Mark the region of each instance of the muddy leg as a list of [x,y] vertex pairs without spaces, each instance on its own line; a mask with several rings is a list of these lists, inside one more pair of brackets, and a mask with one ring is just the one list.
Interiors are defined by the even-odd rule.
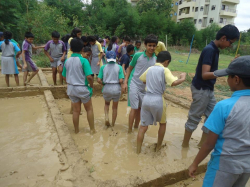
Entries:
[[184,139],[183,140],[182,147],[189,147],[189,142],[192,135],[192,132],[185,130]]
[[7,87],[11,86],[9,84],[9,74],[6,74],[5,77],[5,79]]
[[196,146],[201,147],[207,138],[207,136],[208,134],[204,132],[203,133],[201,139],[198,145]]
[[138,133],[137,140],[137,154],[140,154],[141,152],[141,148],[144,138],[144,136],[148,128],[148,126],[140,126]]
[[118,102],[114,102],[113,100],[113,102],[112,111],[113,109],[112,114],[112,122],[111,126],[114,127],[115,126],[115,122],[117,117],[117,114]]
[[14,74],[16,85],[19,86],[19,79],[18,74]]
[[62,74],[63,68],[61,64],[59,67],[58,65],[58,72],[60,80],[60,84],[63,85],[63,79]]
[[160,126],[158,132],[158,140],[156,150],[156,152],[160,150],[161,148],[165,133],[166,129],[166,123],[160,123]]
[[91,98],[89,102],[84,104],[85,109],[87,113],[87,118],[90,128],[90,133],[92,134],[96,133],[96,131],[94,125],[94,116],[92,103]]
[[26,82],[28,74],[28,71],[25,71],[23,75],[23,80],[24,86],[26,86]]
[[38,70],[34,72],[33,71],[31,75],[25,83],[26,84],[30,83],[31,79],[38,73],[39,69]]
[[56,67],[52,67],[52,76],[54,84],[55,85],[57,85],[56,78],[57,80],[57,68]]
[[132,131],[133,124],[135,117],[135,115],[138,109],[132,109],[132,107],[129,115],[129,126],[128,133],[131,133]]
[[70,114],[73,114],[73,103],[71,102]]
[[106,101],[105,102],[104,110],[105,116],[105,126],[108,127],[110,126],[109,117],[109,108],[110,102]]
[[137,129],[138,129],[139,123],[140,123],[140,119],[141,109],[139,108],[136,113],[135,117],[135,121],[134,128]]
[[79,134],[79,118],[81,107],[81,101],[80,101],[76,103],[72,103],[73,107],[73,122],[75,130],[76,135],[78,132]]

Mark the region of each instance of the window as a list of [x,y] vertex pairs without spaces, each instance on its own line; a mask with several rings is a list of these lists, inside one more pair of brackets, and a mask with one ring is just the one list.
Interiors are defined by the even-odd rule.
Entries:
[[203,23],[202,22],[202,19],[199,19],[199,24]]
[[203,6],[201,6],[200,9],[200,11],[203,11]]
[[176,2],[175,5],[178,6],[178,2]]
[[176,13],[175,11],[174,16],[177,16],[177,12]]
[[172,7],[175,5],[172,3],[171,6]]
[[213,23],[213,18],[210,18],[210,19],[209,23]]
[[192,7],[192,12],[194,12],[194,7]]
[[180,6],[182,4],[182,0],[180,0],[179,3]]
[[197,22],[197,19],[194,19],[194,24],[198,23]]
[[223,18],[220,18],[220,23],[223,23]]
[[211,10],[215,10],[216,6],[214,5],[212,5]]
[[195,10],[195,12],[198,12],[198,7],[196,7]]

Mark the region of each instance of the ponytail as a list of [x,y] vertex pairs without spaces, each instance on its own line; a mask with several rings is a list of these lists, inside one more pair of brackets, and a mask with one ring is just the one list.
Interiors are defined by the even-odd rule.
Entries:
[[114,36],[111,38],[111,40],[108,46],[107,51],[111,51],[114,43],[116,42],[117,38],[118,37]]
[[12,33],[10,31],[6,31],[2,34],[4,35],[5,43],[7,46],[9,43],[9,41],[12,37]]

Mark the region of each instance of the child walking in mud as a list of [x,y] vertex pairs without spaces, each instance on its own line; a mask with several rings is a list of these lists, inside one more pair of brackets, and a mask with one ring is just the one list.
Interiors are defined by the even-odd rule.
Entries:
[[[49,41],[45,46],[44,51],[45,55],[49,58],[51,64],[52,70],[52,74],[54,85],[57,85],[56,81],[57,77],[57,72],[59,73],[60,83],[62,86],[63,84],[63,79],[62,75],[63,67],[65,59],[66,52],[66,48],[63,41],[59,40],[60,39],[60,35],[57,31],[53,31],[55,32],[52,32],[52,40]],[[47,51],[50,50],[50,52]]]
[[[216,36],[216,39],[206,46],[203,50],[200,56],[198,64],[196,69],[196,73],[192,81],[191,89],[192,95],[193,100],[190,108],[187,121],[185,125],[185,132],[183,141],[182,146],[187,147],[189,146],[189,142],[193,132],[197,127],[200,121],[203,114],[208,118],[214,107],[216,103],[216,100],[214,96],[214,86],[217,77],[213,73],[218,69],[219,53],[219,48],[224,49],[231,46],[240,36],[239,31],[235,26],[231,25],[227,25],[219,30]],[[201,146],[206,139],[207,135],[209,131],[204,125],[202,128],[203,132],[202,137],[198,146]]]
[[66,61],[64,66],[62,76],[63,74],[64,79],[67,83],[67,94],[71,100],[73,104],[73,122],[75,129],[75,134],[79,133],[79,117],[81,110],[81,104],[82,102],[87,113],[87,117],[90,128],[90,133],[93,134],[95,133],[94,120],[94,116],[91,98],[92,94],[93,84],[93,79],[91,75],[92,73],[90,65],[87,59],[82,57],[83,42],[79,39],[76,38],[72,39],[70,44],[72,53],[71,57]]
[[214,150],[211,157],[203,183],[203,187],[244,187],[249,179],[250,175],[250,104],[250,56],[244,56],[236,59],[229,65],[227,69],[214,71],[215,77],[228,76],[228,84],[232,92],[234,92],[231,98],[223,100],[216,104],[211,114],[204,125],[209,131],[208,136],[205,142],[202,146],[193,163],[189,168],[189,173],[190,177],[194,177],[194,175],[197,170],[198,166],[214,148]]
[[111,127],[114,127],[117,116],[117,112],[118,104],[121,94],[121,86],[123,83],[124,76],[122,68],[120,65],[116,64],[116,53],[113,51],[108,51],[106,55],[107,60],[107,64],[101,67],[100,72],[98,76],[98,82],[99,84],[104,85],[102,91],[105,102],[104,110],[105,114],[105,123],[106,127],[110,127],[109,116],[109,106],[111,101],[113,100],[112,113],[112,120]]
[[[26,32],[25,35],[25,40],[23,41],[22,48],[22,56],[23,66],[22,70],[24,73],[23,78],[24,86],[28,85],[33,77],[37,74],[39,70],[35,63],[32,59],[32,49],[36,49],[43,48],[46,46],[42,46],[36,47],[32,44],[34,40],[34,35],[30,32]],[[32,72],[32,73],[27,80],[28,72]]]
[[145,85],[139,78],[148,68],[154,65],[155,65],[156,59],[155,52],[154,54],[158,41],[158,40],[156,36],[151,34],[147,36],[144,42],[146,49],[144,52],[140,52],[135,54],[127,69],[125,81],[124,79],[124,91],[128,91],[128,106],[131,106],[131,110],[129,116],[129,126],[128,133],[131,133],[132,131],[134,121],[135,119],[135,123],[134,128],[138,128],[140,120],[140,115],[142,100],[146,92],[145,89]]
[[147,130],[149,125],[155,125],[158,121],[160,124],[158,135],[158,140],[156,148],[156,152],[160,150],[165,133],[166,129],[166,104],[163,95],[165,91],[167,83],[170,86],[176,86],[180,84],[185,81],[186,77],[186,73],[180,74],[180,79],[172,75],[171,71],[167,68],[171,61],[171,56],[168,51],[164,51],[159,53],[157,57],[157,61],[155,65],[150,67],[140,76],[140,80],[146,85],[147,90],[145,95],[142,101],[141,114],[141,124],[138,132],[137,141],[137,153],[139,154],[141,151],[141,147],[143,142],[144,136]]

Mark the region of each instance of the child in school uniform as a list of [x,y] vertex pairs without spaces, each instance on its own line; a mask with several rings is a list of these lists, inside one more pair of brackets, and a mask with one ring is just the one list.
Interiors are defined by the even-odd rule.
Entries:
[[128,52],[127,51],[126,49],[128,45],[129,45],[131,40],[130,37],[126,36],[123,38],[123,43],[119,46],[118,51],[119,54],[120,52],[120,57],[121,57]]
[[13,74],[14,74],[16,85],[19,86],[19,78],[18,76],[19,72],[16,65],[16,57],[19,58],[17,57],[21,54],[20,51],[19,47],[13,42],[11,42],[12,34],[11,32],[7,31],[6,31],[3,33],[4,39],[3,41],[0,41],[0,49],[2,50],[1,63],[1,73],[5,75],[5,79],[7,87],[9,87],[9,76]]
[[[32,49],[36,49],[43,48],[46,46],[42,46],[36,47],[32,44],[34,40],[34,35],[30,32],[26,32],[25,35],[25,39],[22,44],[22,57],[23,65],[22,70],[24,73],[23,78],[24,86],[27,86],[25,85],[30,84],[30,82],[34,76],[38,73],[39,70],[35,63],[32,59]],[[32,73],[27,80],[28,72],[32,72]]]
[[128,104],[129,108],[131,105],[131,110],[129,116],[129,126],[128,133],[131,133],[132,131],[134,121],[135,119],[135,123],[134,128],[138,128],[140,120],[140,112],[141,108],[142,100],[146,92],[145,91],[145,85],[139,78],[149,67],[153,66],[156,62],[155,49],[158,42],[158,40],[156,36],[151,34],[147,36],[144,42],[147,49],[143,52],[135,54],[128,68],[127,69],[126,76],[124,82],[124,91],[128,91]]
[[165,51],[159,53],[157,57],[157,61],[155,65],[149,68],[140,76],[140,80],[145,84],[147,89],[144,97],[142,101],[141,114],[141,125],[138,132],[137,141],[137,153],[139,154],[141,151],[141,147],[143,142],[144,136],[147,130],[149,125],[155,125],[158,121],[160,124],[158,135],[158,140],[157,144],[156,151],[160,150],[165,133],[166,129],[166,104],[163,95],[165,91],[167,83],[170,86],[176,86],[184,82],[186,77],[186,73],[182,73],[179,79],[173,76],[170,70],[167,68],[171,61],[171,56],[169,52]]
[[[57,73],[58,71],[61,85],[63,85],[63,78],[62,76],[63,66],[65,59],[66,52],[66,48],[63,41],[59,40],[60,39],[60,35],[57,31],[53,31],[55,32],[52,32],[52,40],[51,40],[45,45],[44,52],[45,54],[49,59],[51,63],[52,71],[53,74],[52,74],[54,85],[57,85],[56,79],[57,77]],[[49,50],[50,52],[47,51]]]
[[93,91],[93,79],[91,75],[92,73],[90,65],[87,59],[82,57],[83,43],[79,38],[75,38],[71,40],[71,51],[73,52],[70,58],[67,59],[64,66],[62,75],[67,83],[67,94],[71,100],[73,104],[73,122],[76,134],[79,133],[79,117],[81,110],[81,104],[83,103],[85,109],[87,113],[87,117],[90,129],[90,133],[93,134],[95,133],[94,120],[94,116],[91,98]]
[[132,45],[128,45],[126,51],[127,49],[127,53],[121,57],[121,60],[120,65],[122,66],[124,75],[126,75],[126,71],[129,66],[129,64],[131,61],[131,55],[135,54],[134,53],[134,46]]
[[103,51],[100,43],[97,41],[95,36],[88,36],[88,40],[91,46],[92,53],[90,62],[91,64],[91,68],[93,73],[92,75],[93,77],[95,73],[98,76],[100,70],[100,66],[102,66],[102,63]]
[[68,45],[67,49],[68,47],[67,58],[71,57],[71,56],[73,52],[71,51],[70,44],[72,39],[77,38],[81,38],[82,33],[81,29],[80,29],[76,27],[76,28],[73,29],[71,33],[71,35],[68,41]]
[[[231,46],[237,39],[239,39],[240,34],[238,29],[233,25],[226,25],[218,31],[217,36],[216,34],[216,39],[206,46],[203,50],[200,56],[197,66],[195,75],[192,81],[191,89],[193,102],[191,104],[188,116],[188,119],[185,125],[185,132],[183,141],[182,146],[184,147],[188,147],[193,131],[197,128],[203,114],[208,118],[214,107],[216,103],[216,100],[214,96],[214,85],[216,82],[216,76],[214,76],[214,71],[218,70],[219,54],[220,53],[219,48],[224,49]],[[202,126],[203,133],[200,142],[197,146],[201,146],[206,139],[207,135],[209,131],[206,127]]]
[[108,51],[106,55],[107,60],[107,64],[101,67],[100,72],[98,76],[98,83],[104,86],[102,91],[105,102],[104,113],[105,111],[105,124],[108,128],[110,126],[109,119],[109,106],[111,101],[113,100],[113,104],[112,109],[113,110],[112,117],[112,121],[111,126],[114,127],[117,115],[117,112],[118,104],[121,94],[121,86],[123,83],[124,76],[123,72],[122,67],[117,64],[116,63],[116,55],[114,51]]
[[116,54],[117,59],[119,56],[119,51],[118,53],[119,45],[118,44],[119,38],[115,36],[114,35],[111,39],[111,41],[110,41],[108,46],[107,51],[114,51]]
[[134,54],[135,53],[141,52],[141,48],[140,50],[141,45],[141,41],[139,40],[137,40],[135,44],[134,50]]
[[99,38],[98,41],[101,45],[102,46],[103,54],[102,61],[102,65],[108,64],[107,63],[105,55],[106,51],[104,44],[104,40],[101,38]]
[[194,175],[197,170],[198,166],[202,161],[214,149],[211,156],[203,182],[203,187],[244,187],[249,179],[250,175],[250,99],[250,56],[243,56],[236,59],[230,63],[227,69],[214,71],[214,76],[219,77],[224,76],[228,76],[227,82],[232,92],[234,92],[231,98],[223,100],[217,103],[204,125],[209,131],[207,138],[201,148],[195,159],[189,168],[189,173],[190,177],[195,177]]

